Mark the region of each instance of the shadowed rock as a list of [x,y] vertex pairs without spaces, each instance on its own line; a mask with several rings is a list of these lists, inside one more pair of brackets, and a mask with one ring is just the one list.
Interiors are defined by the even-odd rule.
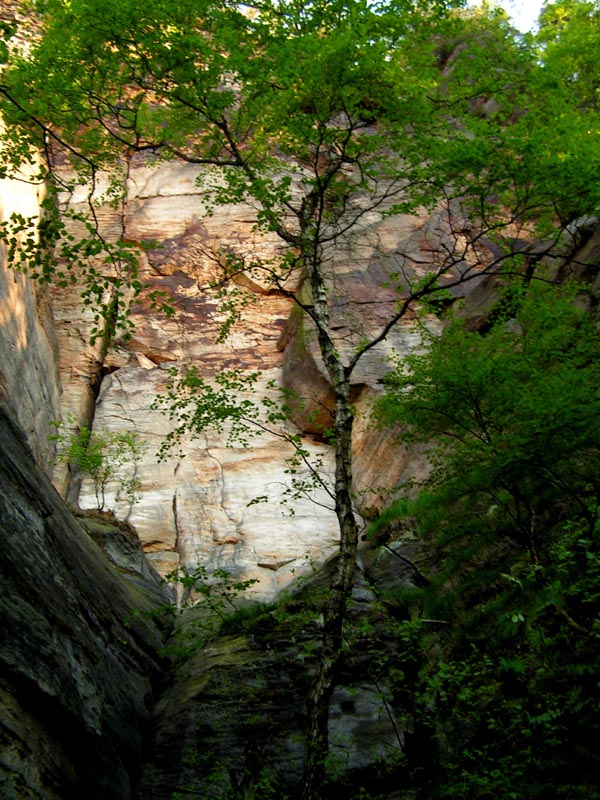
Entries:
[[166,601],[151,575],[122,574],[101,552],[70,512],[33,460],[21,432],[0,405],[0,612],[2,619],[0,639],[0,796],[5,800],[129,800],[135,784],[155,682],[159,676],[161,639],[155,625],[132,617],[132,609],[151,609]]

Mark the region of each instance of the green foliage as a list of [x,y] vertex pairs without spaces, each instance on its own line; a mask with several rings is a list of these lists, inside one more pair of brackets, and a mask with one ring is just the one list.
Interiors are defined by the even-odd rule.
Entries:
[[251,439],[260,434],[260,429],[253,424],[259,417],[260,408],[253,398],[252,389],[260,377],[260,372],[250,372],[237,369],[225,370],[217,374],[213,381],[205,379],[195,365],[185,365],[183,373],[175,367],[170,369],[166,395],[158,395],[153,404],[153,408],[162,410],[177,423],[161,447],[159,456],[164,459],[170,450],[181,443],[182,437],[188,433],[198,436],[209,429],[221,433],[226,431],[228,443],[248,448]]
[[178,618],[179,622],[174,629],[172,637],[165,650],[167,654],[179,661],[187,659],[203,648],[221,632],[225,626],[230,630],[238,630],[244,626],[247,621],[252,621],[265,610],[262,604],[249,604],[247,597],[248,590],[259,581],[255,579],[237,580],[229,571],[219,568],[211,570],[201,564],[190,574],[179,568],[165,576],[165,583],[180,587],[188,604],[193,603],[182,607],[174,603],[169,604],[153,614],[161,617]]
[[229,571],[218,568],[209,573],[206,567],[199,566],[193,572],[188,574],[181,571],[173,572],[166,576],[167,582],[176,583],[182,586],[187,591],[202,599],[205,606],[223,621],[233,611],[237,612],[238,608],[235,602],[239,595],[257,582],[256,580],[238,581],[232,579]]
[[[92,343],[98,338],[110,338],[119,333],[126,339],[131,335],[132,325],[130,311],[133,304],[144,299],[153,310],[172,316],[174,312],[168,293],[141,282],[138,270],[139,246],[122,240],[110,241],[101,232],[95,209],[103,204],[118,205],[124,201],[123,191],[124,179],[120,171],[113,175],[104,196],[94,196],[98,167],[87,158],[83,158],[82,174],[69,183],[55,171],[51,163],[44,163],[34,149],[25,127],[9,124],[0,133],[0,176],[45,186],[45,196],[40,200],[40,213],[27,217],[18,212],[13,212],[0,222],[0,241],[6,246],[6,262],[9,267],[41,283],[51,283],[62,288],[75,284],[79,287],[82,305],[92,311],[94,323],[90,333]],[[88,213],[69,208],[68,200],[79,186],[88,187]],[[12,118],[7,112],[7,122]]]
[[[386,214],[406,213],[438,203],[440,194],[473,210],[484,229],[497,238],[528,222],[550,225],[552,214],[589,214],[599,199],[590,177],[598,165],[597,114],[561,88],[572,74],[584,74],[583,65],[562,57],[560,48],[575,52],[570,33],[576,28],[575,42],[586,36],[583,23],[557,26],[541,60],[534,41],[517,37],[502,17],[492,12],[450,13],[459,2],[321,2],[263,2],[249,13],[233,2],[185,3],[163,0],[142,7],[122,0],[108,0],[100,10],[95,0],[47,0],[36,4],[43,33],[25,56],[14,53],[3,74],[2,109],[11,137],[22,142],[23,160],[36,145],[50,158],[46,178],[52,178],[54,151],[62,151],[76,169],[79,182],[94,184],[99,170],[111,170],[122,186],[122,158],[137,151],[148,151],[160,158],[176,157],[222,169],[207,169],[200,178],[214,205],[250,200],[258,212],[258,227],[275,233],[306,256],[310,241],[342,242],[368,209]],[[570,3],[583,18],[590,17],[592,3]],[[280,264],[268,269],[283,276],[290,265],[285,253]],[[593,33],[578,52],[594,52]],[[466,248],[478,260],[475,241]],[[493,112],[480,111],[490,101]],[[73,34],[64,42],[66,28]]]
[[[248,201],[256,211],[256,228],[277,235],[284,248],[279,260],[249,264],[235,253],[223,271],[258,271],[275,290],[292,297],[286,283],[292,269],[301,268],[306,287],[294,299],[311,321],[337,404],[328,438],[335,445],[337,462],[333,490],[298,438],[286,428],[286,406],[257,404],[250,394],[258,376],[227,371],[210,382],[193,369],[173,378],[165,397],[157,402],[174,420],[173,444],[211,428],[228,433],[232,442],[247,447],[258,429],[280,435],[294,450],[289,470],[292,498],[307,488],[299,467],[308,467],[311,481],[331,494],[340,524],[341,571],[324,606],[323,652],[333,664],[340,655],[346,605],[352,584],[358,529],[352,510],[350,379],[356,366],[420,300],[434,310],[447,299],[446,290],[486,271],[532,275],[541,255],[515,255],[515,238],[546,237],[549,253],[572,220],[597,214],[600,206],[600,147],[596,68],[589,60],[597,50],[596,3],[558,3],[569,11],[555,28],[544,24],[539,38],[518,36],[496,12],[454,13],[459,1],[267,0],[250,7],[226,0],[104,0],[37,0],[41,34],[26,54],[10,56],[0,82],[0,110],[7,125],[2,175],[32,161],[36,149],[45,155],[44,179],[60,183],[53,165],[65,159],[76,172],[75,186],[86,186],[90,208],[84,240],[52,233],[53,252],[80,264],[89,299],[99,310],[97,333],[120,329],[129,298],[144,292],[127,248],[102,243],[94,215],[94,185],[100,169],[115,176],[109,199],[121,203],[123,164],[136,152],[203,165],[200,181],[212,206]],[[592,575],[595,568],[599,399],[591,388],[598,331],[582,317],[538,312],[528,322],[526,297],[519,313],[522,337],[502,322],[484,340],[453,327],[433,353],[439,361],[409,361],[410,385],[397,370],[384,417],[412,427],[417,437],[440,437],[429,496],[420,500],[418,523],[423,534],[434,531],[447,566],[423,595],[423,608],[453,595],[461,618],[497,620],[492,639],[515,656],[506,675],[535,675],[533,699],[514,712],[524,731],[549,694],[539,673],[547,655],[543,637],[556,637],[573,652],[582,636],[582,654],[591,655],[596,607],[591,581],[579,586],[573,564],[589,552]],[[419,281],[402,252],[389,254],[400,266],[389,278],[399,297],[377,333],[354,330],[346,341],[352,355],[343,361],[330,322],[334,263],[352,264],[367,228],[376,230],[377,221],[441,207],[440,227],[447,231],[431,254],[429,276]],[[475,748],[477,708],[488,721],[494,698],[504,704],[503,682],[488,682],[499,660],[484,648],[480,667],[467,649],[444,661],[462,678],[457,686],[440,674],[425,682],[423,709],[438,708],[442,688],[456,703],[466,724],[449,724],[448,742],[465,742],[464,781],[457,751],[443,750],[439,796],[514,796],[514,780],[524,772],[517,756],[491,768],[492,746],[480,756]],[[321,711],[335,679],[324,657],[313,687],[312,785],[322,784],[328,718]],[[15,264],[20,263],[21,239],[32,274],[71,281],[69,270],[26,254],[38,244],[19,219],[3,231]],[[560,738],[568,753],[569,716],[581,719],[558,664],[549,667],[566,710],[558,722],[551,716],[544,731]],[[226,319],[220,334],[226,336],[240,314],[240,293],[222,295]],[[537,776],[552,762],[550,750],[530,748]],[[314,800],[323,789],[313,788],[305,800]],[[490,584],[481,598],[482,577]]]
[[4,20],[0,20],[0,66],[6,64],[9,56],[9,42],[16,32],[17,28],[16,24]]
[[571,509],[589,521],[591,528],[595,525],[600,461],[600,401],[597,379],[600,357],[598,328],[592,316],[574,302],[575,290],[534,287],[520,300],[516,320],[500,319],[486,336],[468,331],[461,320],[453,320],[440,340],[430,339],[428,353],[411,355],[388,376],[388,396],[378,405],[381,418],[387,422],[408,426],[408,436],[423,440],[437,437],[432,453],[436,491],[444,494],[443,505],[463,507],[468,497],[473,521],[506,536],[525,549],[535,562],[543,523]]
[[399,680],[399,692],[412,686],[417,724],[434,738],[438,767],[424,791],[443,798],[541,798],[598,797],[598,771],[600,629],[598,483],[600,460],[599,394],[600,336],[594,316],[585,306],[582,287],[533,286],[525,293],[520,290],[504,308],[515,317],[500,316],[486,335],[469,331],[461,320],[454,320],[427,353],[413,355],[390,374],[388,394],[378,409],[384,419],[401,424],[409,437],[431,443],[432,474],[418,497],[400,502],[387,518],[406,518],[431,549],[437,565],[425,587],[412,593],[409,607],[418,617],[440,619],[447,624],[433,635],[424,625],[412,647],[421,664],[418,676]]
[[72,417],[61,423],[54,423],[57,432],[50,438],[58,444],[57,462],[67,464],[71,469],[92,480],[94,487],[98,510],[106,510],[106,493],[110,483],[118,483],[118,488],[115,503],[122,495],[131,506],[139,500],[137,493],[142,486],[135,472],[135,465],[142,460],[146,446],[137,432],[103,432],[91,431],[85,424],[74,429],[75,421]]
[[[200,790],[193,787],[181,787],[170,796],[170,800],[208,800],[212,798],[220,800],[245,800],[250,797],[261,798],[261,800],[288,800],[289,796],[282,788],[281,778],[274,769],[264,766],[260,766],[255,757],[253,765],[239,765],[238,772],[234,773],[232,769],[220,760],[210,750],[201,754],[195,753],[191,756],[194,762],[207,776],[204,788]],[[235,785],[231,785],[234,777]]]
[[[547,7],[539,40],[517,36],[503,16],[487,8],[472,13],[452,11],[460,2],[311,2],[264,2],[250,11],[232,2],[181,3],[177,0],[159,0],[142,6],[123,0],[107,0],[101,10],[95,0],[41,0],[35,4],[41,32],[27,53],[13,52],[2,72],[0,109],[6,122],[4,172],[32,161],[36,149],[45,155],[41,177],[50,183],[52,200],[35,236],[35,221],[14,220],[3,232],[15,265],[27,263],[31,275],[64,282],[82,274],[85,301],[98,311],[95,333],[128,330],[128,308],[137,297],[148,296],[156,309],[172,313],[168,299],[139,281],[135,249],[125,242],[109,243],[101,236],[94,209],[100,201],[123,202],[124,164],[135,152],[150,153],[153,158],[180,158],[206,167],[199,179],[212,206],[248,200],[257,210],[257,227],[277,234],[287,248],[278,262],[245,264],[239,254],[231,254],[224,272],[258,270],[279,288],[293,265],[312,270],[325,291],[329,281],[323,270],[314,271],[327,246],[345,254],[354,231],[368,215],[392,216],[446,203],[454,241],[435,254],[428,294],[440,290],[435,279],[459,263],[483,269],[481,242],[485,235],[501,244],[508,263],[511,239],[522,231],[556,235],[572,218],[597,212],[600,198],[596,176],[600,159],[597,104],[591,100],[595,83],[582,54],[595,52],[597,3],[571,1]],[[80,239],[57,223],[56,199],[81,186],[88,187],[88,211],[76,215],[87,231]],[[229,312],[220,335],[225,337],[240,313],[240,294],[223,298]],[[54,165],[65,157],[76,174],[68,187]],[[100,170],[112,176],[104,199],[94,195]],[[473,234],[464,238],[458,208],[472,216]],[[355,362],[370,346],[357,331]],[[586,100],[568,89],[574,81],[585,90]],[[326,327],[322,309],[310,315]]]
[[586,0],[579,2],[572,0],[557,0],[551,3],[545,3],[540,14],[540,29],[538,40],[541,46],[541,54],[545,64],[548,68],[557,72],[564,91],[576,94],[583,113],[590,109],[599,110],[598,83],[600,76],[600,68],[593,54],[600,44],[600,4],[595,0]]
[[[314,498],[316,490],[323,490],[331,497],[332,491],[323,453],[312,453],[306,448],[301,435],[289,426],[290,404],[297,401],[294,393],[279,387],[272,381],[266,385],[267,393],[257,402],[254,388],[261,377],[260,373],[237,369],[223,370],[211,380],[204,378],[195,365],[185,365],[183,371],[173,367],[169,372],[166,394],[159,394],[151,406],[166,413],[175,425],[167,435],[159,450],[159,459],[165,459],[174,447],[179,447],[179,456],[183,458],[182,442],[185,436],[198,437],[209,431],[225,433],[229,446],[247,448],[258,435],[269,434],[278,438],[291,450],[284,472],[287,477],[285,486],[278,487],[281,503],[293,514],[295,501],[307,497]],[[268,501],[268,495],[261,495],[250,501],[248,506]]]

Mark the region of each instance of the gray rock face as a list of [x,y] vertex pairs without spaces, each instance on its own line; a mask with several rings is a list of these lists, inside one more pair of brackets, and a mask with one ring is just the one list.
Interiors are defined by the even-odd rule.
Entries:
[[0,405],[0,601],[0,797],[8,800],[130,800],[137,775],[155,682],[159,674],[161,641],[154,624],[132,617],[132,609],[149,609],[165,601],[157,585],[139,575],[123,576],[104,556],[67,509],[48,480],[34,462],[21,432],[11,421],[4,406]]

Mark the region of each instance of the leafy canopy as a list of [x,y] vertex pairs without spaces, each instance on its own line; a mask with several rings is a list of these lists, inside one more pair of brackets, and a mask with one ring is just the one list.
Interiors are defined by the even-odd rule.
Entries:
[[483,528],[493,527],[522,544],[534,559],[546,523],[571,513],[588,521],[593,528],[600,491],[600,393],[597,385],[600,366],[600,334],[594,317],[574,299],[578,289],[535,285],[526,292],[522,287],[511,288],[505,313],[485,336],[468,329],[464,320],[454,319],[440,339],[429,337],[427,353],[409,355],[388,377],[388,392],[379,405],[379,414],[384,421],[408,427],[408,435],[421,440],[435,439],[431,453],[434,469],[431,480],[434,491],[443,493],[444,501],[479,518]]
[[[114,194],[123,181],[122,160],[140,151],[157,158],[180,158],[208,166],[202,178],[217,204],[247,199],[257,206],[259,224],[297,249],[308,241],[337,244],[367,212],[405,212],[437,203],[441,195],[464,203],[487,233],[501,233],[507,222],[518,227],[532,221],[549,226],[589,212],[598,204],[597,181],[589,181],[599,161],[597,110],[566,89],[574,73],[572,60],[561,57],[561,48],[568,48],[573,25],[567,25],[545,45],[543,60],[534,41],[518,37],[501,16],[451,13],[457,2],[414,3],[404,0],[333,2],[264,2],[253,4],[159,0],[142,4],[125,0],[38,0],[41,34],[27,55],[14,54],[3,73],[1,112],[8,123],[6,140],[40,147],[52,170],[60,152],[69,158],[83,183],[93,184],[100,169],[115,171]],[[136,279],[134,266],[125,265],[124,272]]]

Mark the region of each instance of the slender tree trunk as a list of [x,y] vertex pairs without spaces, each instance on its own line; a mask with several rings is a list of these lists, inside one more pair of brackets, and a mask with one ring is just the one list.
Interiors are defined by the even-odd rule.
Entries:
[[331,380],[335,397],[333,428],[335,439],[335,509],[340,531],[340,543],[335,573],[323,611],[324,616],[319,662],[307,700],[308,726],[302,793],[303,800],[323,800],[329,747],[328,730],[330,700],[336,683],[342,652],[344,622],[354,579],[359,528],[353,512],[352,499],[352,431],[354,418],[349,396],[350,374],[342,363],[329,334],[329,321],[323,282],[318,268],[311,273],[312,288],[320,350]]
[[336,423],[336,512],[340,528],[340,547],[333,581],[323,611],[323,625],[320,654],[317,669],[307,700],[308,725],[305,767],[303,781],[303,800],[322,800],[326,776],[326,764],[329,751],[328,729],[330,700],[335,687],[342,653],[343,631],[348,601],[351,595],[355,571],[358,534],[359,530],[352,510],[351,493],[351,437],[353,420],[349,402],[346,400],[341,418]]

